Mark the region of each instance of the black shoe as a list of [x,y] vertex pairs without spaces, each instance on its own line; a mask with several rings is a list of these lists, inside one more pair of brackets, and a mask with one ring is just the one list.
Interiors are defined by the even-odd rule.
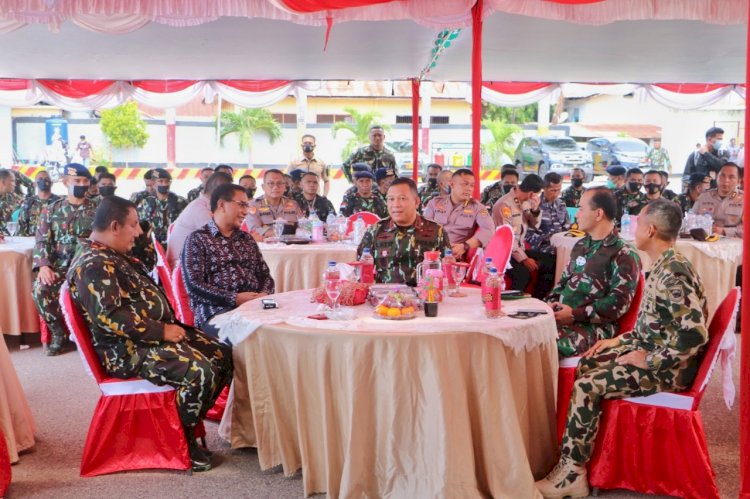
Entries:
[[47,356],[56,356],[70,351],[75,350],[75,345],[70,341],[66,338],[53,338],[52,340],[43,353]]
[[188,442],[190,458],[193,472],[200,472],[209,471],[212,467],[211,459],[198,444],[194,439]]

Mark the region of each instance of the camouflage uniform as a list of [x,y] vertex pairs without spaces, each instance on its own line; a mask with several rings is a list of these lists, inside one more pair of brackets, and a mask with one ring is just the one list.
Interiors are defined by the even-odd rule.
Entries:
[[576,208],[579,207],[580,201],[581,198],[586,189],[585,188],[579,189],[574,188],[572,185],[562,191],[560,199],[562,200],[566,207]]
[[440,195],[440,189],[436,184],[433,188],[428,184],[424,184],[418,188],[418,195],[420,199],[420,205],[423,209],[431,199]]
[[312,203],[308,202],[300,191],[300,193],[296,193],[293,197],[305,217],[310,217],[311,212],[315,211],[319,219],[325,222],[329,214],[336,215],[336,211],[328,197],[317,195]]
[[232,379],[231,348],[218,342],[199,330],[185,326],[186,340],[176,343],[164,340],[165,324],[177,324],[166,297],[149,277],[145,269],[135,261],[99,243],[82,241],[81,250],[75,258],[67,275],[72,297],[81,310],[90,328],[94,348],[108,375],[118,378],[140,377],[158,385],[168,385],[176,388],[176,403],[183,426],[187,429],[194,428],[212,406],[223,388]]
[[658,149],[652,148],[647,155],[646,159],[649,159],[650,169],[651,169],[669,172],[671,171],[671,161],[668,152],[662,147]]
[[255,231],[262,236],[272,227],[275,220],[279,219],[283,219],[290,223],[297,223],[298,219],[302,217],[302,211],[295,201],[286,197],[281,198],[279,204],[275,207],[270,206],[263,195],[250,202],[248,214],[245,220],[248,231]]
[[678,196],[676,201],[680,206],[682,210],[683,215],[689,212],[693,207],[695,202],[690,197],[689,193],[683,193]]
[[340,214],[347,217],[355,213],[363,211],[371,212],[382,218],[388,217],[388,213],[386,204],[380,196],[374,193],[370,198],[365,198],[355,193],[349,200],[345,197],[340,207]]
[[569,215],[566,206],[561,199],[555,199],[551,204],[542,196],[540,205],[541,213],[541,220],[538,227],[530,227],[525,237],[526,242],[530,245],[531,249],[545,253],[553,254],[557,253],[555,247],[551,245],[550,240],[551,236],[557,233],[565,231],[569,229],[571,224]]
[[447,235],[439,224],[417,215],[415,222],[410,227],[399,227],[389,217],[369,227],[358,247],[358,258],[365,248],[370,248],[374,258],[375,268],[375,281],[379,283],[404,283],[410,286],[417,286],[416,266],[423,261],[423,255],[425,251],[440,251],[442,256],[445,249],[449,249],[450,245]]
[[617,202],[618,212],[616,222],[618,227],[620,226],[620,222],[627,209],[628,215],[638,215],[643,208],[648,204],[648,200],[645,194],[640,190],[635,193],[630,193],[625,187],[614,191],[615,198]]
[[474,199],[470,199],[463,203],[454,205],[449,194],[432,199],[425,208],[423,214],[424,218],[435,221],[443,226],[451,244],[461,244],[474,236],[480,242],[482,247],[486,247],[495,232],[495,225],[486,207]]
[[375,162],[378,161],[380,168],[390,168],[396,171],[396,162],[395,157],[392,152],[385,147],[379,151],[375,150],[370,144],[359,148],[342,164],[342,170],[349,183],[353,182],[352,177],[352,166],[356,163],[365,163],[370,165],[372,174],[376,171]]
[[[35,184],[33,180],[27,176],[16,170],[11,170],[15,176],[16,180],[15,189],[15,194],[21,198],[33,196],[35,193]],[[22,188],[26,189],[25,196]]]
[[169,191],[167,200],[161,200],[154,196],[150,196],[145,198],[137,208],[139,219],[150,223],[157,240],[166,248],[167,242],[168,228],[177,218],[187,205],[186,199]]
[[204,185],[202,184],[195,188],[188,191],[186,198],[188,203],[189,203],[196,199],[202,194],[204,189]]
[[673,191],[669,189],[664,189],[661,194],[662,197],[666,199],[671,201],[678,202],[678,197],[680,196]]
[[597,341],[615,336],[617,332],[617,322],[630,308],[640,276],[641,268],[640,259],[636,251],[613,232],[602,240],[595,241],[588,235],[576,243],[571,253],[570,260],[558,283],[547,298],[548,303],[556,301],[569,306],[573,309],[574,323],[559,327],[558,336],[558,350],[561,357],[568,357],[582,354]]
[[[641,309],[634,330],[620,337],[620,345],[602,352],[591,358],[580,360],[568,410],[567,424],[561,447],[561,454],[579,464],[585,464],[591,455],[599,423],[602,399],[616,399],[648,395],[662,391],[682,391],[689,388],[698,370],[700,353],[709,338],[706,326],[707,308],[703,287],[692,265],[681,255],[669,248],[653,265],[645,286]],[[618,356],[634,350],[646,351],[647,369],[617,364]]]
[[147,198],[154,196],[145,190],[139,191],[132,194],[129,200],[134,203],[138,209],[141,203]]
[[491,185],[486,187],[482,192],[480,199],[481,203],[488,207],[488,209],[492,209],[495,203],[506,194],[503,188],[502,180],[496,182]]
[[43,209],[39,218],[33,255],[33,270],[46,266],[50,267],[56,275],[55,281],[49,286],[36,279],[33,284],[32,294],[39,313],[47,324],[54,344],[61,344],[66,334],[62,312],[59,303],[59,291],[74,255],[82,239],[86,238],[90,235],[96,206],[86,198],[81,205],[71,205],[66,197],[49,204]]
[[11,221],[12,215],[21,203],[23,198],[11,192],[0,196],[0,234],[8,234],[6,223]]
[[60,199],[60,196],[52,193],[49,198],[45,200],[36,195],[25,199],[22,204],[18,220],[18,228],[17,235],[24,236],[30,237],[35,235],[41,213],[44,207]]
[[714,225],[723,227],[727,237],[743,238],[743,211],[744,193],[741,191],[736,191],[723,198],[720,197],[717,189],[711,189],[701,194],[693,206],[693,211],[697,214],[703,214],[707,213],[712,215],[714,221]]

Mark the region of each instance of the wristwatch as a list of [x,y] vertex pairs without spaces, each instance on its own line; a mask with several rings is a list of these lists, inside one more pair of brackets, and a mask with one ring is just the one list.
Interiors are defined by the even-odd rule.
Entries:
[[645,358],[645,361],[649,370],[654,371],[655,367],[653,363],[654,357],[654,351],[649,351]]

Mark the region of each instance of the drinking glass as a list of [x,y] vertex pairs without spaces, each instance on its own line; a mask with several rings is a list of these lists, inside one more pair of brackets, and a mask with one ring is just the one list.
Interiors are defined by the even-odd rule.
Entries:
[[325,285],[325,290],[328,297],[332,303],[332,318],[335,318],[338,312],[338,300],[341,292],[341,288],[342,282],[340,278],[326,278]]
[[459,290],[462,283],[466,276],[468,265],[464,263],[454,263],[452,269],[455,286],[453,290],[449,294],[450,297],[466,297],[467,295]]
[[285,221],[280,219],[281,220],[276,220],[275,219],[273,228],[277,243],[281,243],[281,237],[283,234],[285,226]]
[[336,229],[339,237],[339,242],[344,245],[345,243],[346,232],[348,227],[348,220],[345,218],[341,218],[337,223]]
[[10,221],[6,223],[6,227],[8,231],[10,237],[8,238],[10,242],[13,238],[17,229],[18,223],[13,221]]

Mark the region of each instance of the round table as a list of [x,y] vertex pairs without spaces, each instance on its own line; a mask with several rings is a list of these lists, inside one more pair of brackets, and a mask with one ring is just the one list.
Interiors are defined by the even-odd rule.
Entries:
[[[683,255],[691,262],[702,281],[706,295],[710,316],[712,316],[719,304],[735,285],[737,268],[741,264],[742,256],[742,240],[737,238],[729,238],[725,237],[716,242],[701,242],[691,239],[678,239],[676,243],[676,250]],[[557,250],[555,276],[555,282],[558,282],[563,270],[568,264],[573,246],[582,238],[578,237],[569,237],[564,233],[559,233],[552,236],[551,243]],[[648,271],[652,262],[648,255],[642,251],[638,251],[644,271]]]
[[[4,339],[0,334],[0,429],[4,435],[7,446],[7,453],[10,463],[18,462],[19,458],[19,453],[34,446],[35,442],[34,435],[36,431],[36,425],[20,382],[18,378]],[[0,463],[4,460],[0,459]]]
[[555,434],[555,403],[558,365],[555,322],[549,306],[535,299],[503,302],[503,310],[509,314],[521,308],[545,310],[546,314],[529,319],[485,318],[478,290],[468,289],[466,298],[448,298],[439,305],[439,317],[396,321],[375,319],[371,305],[354,306],[357,318],[351,321],[310,320],[319,305],[310,303],[310,290],[273,295],[280,307],[276,310],[264,310],[256,300],[215,319],[223,334],[247,338],[234,343],[234,389],[219,432],[236,448],[256,447],[263,470],[281,464],[288,477],[301,468],[305,496],[324,492],[333,497],[535,497],[534,478],[543,476],[554,464],[557,445]]
[[33,251],[35,238],[31,237],[14,237],[10,240],[0,244],[0,297],[0,333],[10,335],[39,332],[39,317],[32,296],[32,284],[33,280],[32,269]]
[[339,263],[346,263],[356,260],[357,245],[337,243],[314,243],[302,245],[295,245],[258,243],[259,247],[275,282],[275,289],[277,293],[318,287],[322,285],[322,274],[329,260]]

